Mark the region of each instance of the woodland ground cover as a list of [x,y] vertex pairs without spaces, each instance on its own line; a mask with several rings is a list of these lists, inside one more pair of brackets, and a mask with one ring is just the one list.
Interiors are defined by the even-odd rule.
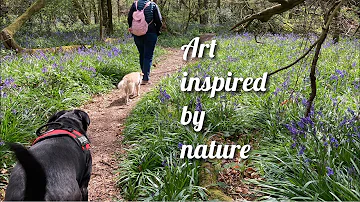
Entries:
[[[1,98],[0,125],[1,123],[0,150],[0,162],[1,166],[0,183],[0,188],[4,187],[8,179],[8,174],[5,169],[10,168],[16,160],[3,142],[19,142],[28,146],[35,137],[35,130],[47,121],[47,120],[54,112],[65,109],[69,109],[78,107],[90,99],[95,94],[105,93],[115,87],[114,85],[126,74],[133,71],[138,71],[138,62],[137,49],[133,42],[125,38],[121,38],[121,43],[115,45],[107,44],[102,44],[94,45],[88,49],[80,49],[73,53],[61,53],[57,54],[41,53],[33,55],[13,55],[9,53],[1,57],[1,75],[0,80]],[[163,49],[159,48],[156,51],[156,55],[165,53]],[[56,43],[61,44],[58,40]]]
[[[279,35],[262,37],[257,44],[250,35],[246,33],[242,35],[217,38],[218,47],[215,58],[198,60],[172,76],[163,79],[158,88],[144,97],[133,111],[126,124],[125,134],[125,143],[129,145],[127,156],[121,158],[119,185],[125,198],[131,200],[194,200],[207,198],[203,188],[198,186],[200,160],[179,159],[180,149],[183,144],[196,146],[207,142],[215,134],[222,134],[224,139],[236,140],[241,146],[256,138],[256,145],[248,160],[240,162],[241,166],[254,166],[265,180],[244,183],[254,183],[262,187],[261,191],[268,197],[284,199],[311,200],[360,200],[360,173],[360,125],[359,121],[360,97],[360,70],[358,61],[360,54],[358,40],[343,39],[337,45],[327,41],[323,46],[316,74],[318,92],[309,117],[304,117],[308,97],[310,90],[309,70],[311,62],[309,58],[285,71],[273,75],[269,80],[266,93],[244,92],[223,92],[211,99],[208,93],[200,92],[180,92],[180,81],[185,71],[191,76],[203,79],[208,76],[216,76],[226,78],[229,71],[235,76],[259,78],[264,72],[270,72],[295,60],[314,39],[306,39],[293,35]],[[179,123],[183,106],[188,106],[190,110],[206,111],[204,129],[200,132],[195,132],[191,125],[184,126]]]

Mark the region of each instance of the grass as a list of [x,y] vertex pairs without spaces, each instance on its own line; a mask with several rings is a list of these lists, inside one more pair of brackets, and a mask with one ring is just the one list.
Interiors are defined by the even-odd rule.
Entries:
[[[122,76],[133,71],[139,71],[138,64],[138,52],[133,42],[125,39],[122,43],[114,45],[106,44],[98,44],[89,49],[80,49],[72,53],[62,53],[56,54],[40,53],[36,55],[14,55],[8,54],[1,58],[1,75],[0,79],[1,97],[0,128],[1,128],[0,145],[0,157],[1,171],[11,168],[15,161],[5,142],[19,142],[25,145],[29,145],[36,137],[35,130],[47,121],[48,118],[55,112],[60,110],[76,108],[90,100],[93,95],[105,93],[113,89]],[[8,180],[8,174],[3,171],[0,175],[0,188],[4,187]],[[165,54],[164,50],[159,47],[155,51],[156,57],[160,54]]]
[[[229,138],[235,139],[244,134],[250,136],[256,133],[259,146],[250,153],[249,165],[254,165],[267,181],[253,182],[260,185],[267,196],[282,199],[305,200],[359,200],[359,169],[360,165],[359,156],[359,121],[357,117],[359,109],[359,82],[360,68],[357,60],[360,56],[360,51],[355,48],[359,46],[359,41],[344,39],[337,45],[325,42],[317,70],[318,93],[310,117],[304,117],[306,100],[310,92],[309,69],[311,62],[310,57],[287,70],[273,76],[269,79],[266,93],[260,93],[239,91],[235,93],[221,92],[214,98],[209,98],[209,93],[195,92],[185,93],[180,91],[180,81],[185,70],[192,77],[218,76],[226,78],[229,71],[237,77],[260,77],[265,72],[270,72],[296,59],[311,42],[293,35],[266,36],[261,39],[263,44],[256,43],[249,34],[216,38],[218,46],[215,59],[203,59],[188,66],[172,76],[163,79],[159,87],[142,99],[126,122],[125,141],[130,146],[127,156],[123,157],[120,172],[119,184],[126,199],[131,200],[177,200],[179,192],[186,196],[186,200],[202,200],[207,199],[203,189],[197,186],[200,160],[179,160],[180,144],[190,144],[194,146],[205,143],[213,134],[223,133],[224,139]],[[179,123],[183,106],[189,106],[190,112],[200,108],[206,112],[204,129],[197,134],[190,125],[184,126]],[[175,192],[170,185],[164,186],[165,181],[175,181],[182,178],[186,185],[178,185]],[[180,168],[185,172],[173,172],[169,176],[169,170],[176,170]],[[238,140],[243,144],[247,144],[246,140]],[[168,163],[171,159],[180,163]]]

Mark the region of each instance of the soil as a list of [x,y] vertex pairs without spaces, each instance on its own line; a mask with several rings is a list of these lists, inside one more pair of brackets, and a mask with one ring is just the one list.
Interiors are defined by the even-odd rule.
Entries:
[[109,94],[95,96],[90,102],[81,107],[81,108],[89,114],[91,122],[88,133],[91,143],[91,150],[93,162],[92,169],[92,174],[89,186],[89,201],[97,200],[106,201],[121,200],[120,190],[116,186],[116,172],[119,164],[118,160],[121,155],[125,155],[122,142],[123,138],[121,132],[124,128],[124,121],[141,97],[155,87],[162,77],[177,71],[186,63],[182,58],[183,52],[179,49],[167,49],[167,54],[160,57],[159,61],[151,71],[150,79],[151,84],[141,86],[139,96],[131,100],[128,105],[125,104],[124,93],[117,89],[112,90]]

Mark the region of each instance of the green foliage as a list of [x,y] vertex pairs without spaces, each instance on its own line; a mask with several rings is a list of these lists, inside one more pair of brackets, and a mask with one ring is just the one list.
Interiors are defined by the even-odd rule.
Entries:
[[[215,98],[209,98],[209,93],[199,92],[180,92],[180,81],[184,71],[188,72],[190,77],[198,77],[202,79],[208,76],[216,76],[226,78],[229,71],[236,77],[248,77],[257,78],[262,76],[264,72],[270,72],[296,59],[311,42],[294,35],[267,36],[260,39],[264,44],[257,44],[249,34],[232,37],[221,37],[217,39],[218,48],[214,59],[203,59],[186,67],[171,77],[163,80],[158,88],[143,99],[128,118],[124,134],[129,145],[128,155],[121,166],[119,183],[125,197],[130,200],[146,199],[155,200],[176,200],[177,193],[185,189],[181,188],[171,192],[162,187],[164,181],[175,181],[181,176],[183,180],[190,180],[190,174],[186,177],[176,173],[169,179],[168,169],[175,169],[179,166],[168,165],[169,159],[179,159],[178,143],[196,145],[203,144],[211,135],[220,133],[229,138],[236,139],[240,137],[250,138],[238,140],[242,144],[249,144],[252,134],[258,143],[250,154],[250,160],[267,180],[259,183],[266,194],[282,199],[307,200],[359,200],[359,139],[358,135],[359,125],[355,111],[359,111],[359,65],[357,59],[360,53],[355,47],[359,47],[359,42],[346,39],[336,45],[326,42],[323,47],[322,56],[319,60],[317,74],[318,92],[312,114],[310,118],[303,117],[305,112],[304,104],[310,91],[308,75],[311,60],[306,59],[288,70],[277,74],[269,78],[266,93],[245,92],[239,87],[237,92],[219,92]],[[202,132],[197,133],[193,131],[192,125],[184,126],[179,123],[183,106],[188,106],[191,112],[200,107],[206,112],[205,124]],[[187,200],[199,199],[201,190],[197,189]],[[291,127],[296,127],[297,133],[295,138],[291,132]],[[187,181],[189,187],[198,185]],[[193,169],[199,173],[198,167],[189,166]],[[301,121],[306,124],[293,126]],[[323,146],[326,140],[329,146]],[[182,170],[189,170],[187,165]]]
[[[35,130],[46,122],[49,116],[59,110],[75,108],[85,103],[95,94],[105,93],[114,88],[114,85],[121,80],[122,76],[130,72],[139,71],[138,64],[138,53],[134,43],[123,43],[116,45],[109,45],[95,46],[89,49],[80,49],[74,53],[70,53],[48,54],[40,53],[36,55],[9,55],[1,58],[2,67],[0,80],[1,96],[1,103],[0,122],[1,128],[0,145],[0,163],[2,168],[8,168],[12,166],[14,162],[12,156],[4,142],[18,142],[27,145],[35,138]],[[7,175],[0,174],[0,182],[7,181]],[[156,54],[163,53],[162,49],[158,48]],[[0,187],[5,186],[0,183]]]

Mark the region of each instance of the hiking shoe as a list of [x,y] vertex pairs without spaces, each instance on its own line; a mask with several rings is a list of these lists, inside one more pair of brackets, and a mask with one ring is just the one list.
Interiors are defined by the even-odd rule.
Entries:
[[152,83],[149,81],[142,80],[141,85],[148,85]]

